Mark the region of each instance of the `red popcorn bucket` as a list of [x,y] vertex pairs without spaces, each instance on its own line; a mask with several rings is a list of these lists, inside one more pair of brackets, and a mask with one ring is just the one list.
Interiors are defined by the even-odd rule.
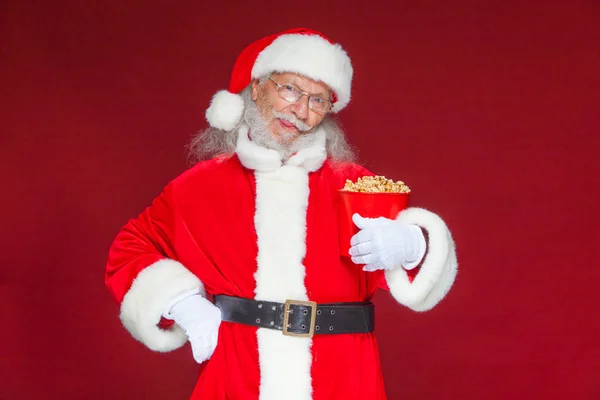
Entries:
[[340,190],[339,193],[338,216],[339,242],[339,247],[340,255],[349,257],[349,251],[351,239],[354,234],[358,233],[359,229],[352,221],[353,214],[358,213],[363,217],[370,218],[385,217],[391,219],[395,219],[399,212],[407,208],[409,201],[410,193],[369,193]]

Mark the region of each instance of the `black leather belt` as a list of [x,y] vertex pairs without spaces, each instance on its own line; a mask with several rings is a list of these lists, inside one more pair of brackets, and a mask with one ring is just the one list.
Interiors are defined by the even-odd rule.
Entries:
[[311,337],[315,334],[367,333],[374,331],[374,306],[371,302],[353,303],[340,303],[318,304],[314,302],[288,300],[284,303],[264,301],[221,295],[214,296],[215,305],[221,310],[223,321],[233,322],[265,328],[281,330],[284,335],[290,336]]

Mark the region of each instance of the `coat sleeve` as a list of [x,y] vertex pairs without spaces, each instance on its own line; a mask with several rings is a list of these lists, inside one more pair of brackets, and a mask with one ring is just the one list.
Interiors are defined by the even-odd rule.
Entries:
[[[458,266],[454,242],[450,231],[445,223],[438,215],[422,208],[412,207],[399,213],[396,220],[421,227],[425,235],[427,247],[425,255],[419,266],[411,270],[406,270],[401,265],[392,270],[370,272],[370,280],[374,285],[389,291],[397,302],[415,311],[426,311],[432,308],[443,299],[452,286],[456,276]],[[375,175],[370,171],[358,165],[352,165],[345,172],[345,178],[354,181],[359,177]]]
[[187,339],[182,329],[171,321],[161,318],[171,300],[185,292],[197,290],[204,296],[204,287],[198,278],[178,261],[172,242],[176,215],[171,184],[136,218],[129,221],[118,234],[109,251],[105,276],[105,282],[110,292],[120,304],[120,318],[124,326],[134,338],[153,350],[163,352],[170,351],[182,346]]
[[396,220],[402,222],[419,226],[423,229],[426,237],[427,249],[424,257],[419,266],[413,270],[408,271],[400,266],[384,272],[385,282],[382,286],[389,289],[392,295],[399,303],[417,311],[426,311],[434,307],[449,291],[455,279],[458,266],[454,242],[450,232],[444,221],[437,215],[425,209],[413,207],[400,212]]

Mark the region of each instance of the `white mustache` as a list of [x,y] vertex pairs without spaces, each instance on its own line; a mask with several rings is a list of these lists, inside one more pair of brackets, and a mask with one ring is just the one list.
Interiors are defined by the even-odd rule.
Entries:
[[277,112],[273,108],[272,113],[275,117],[286,121],[292,124],[299,130],[304,132],[308,131],[312,129],[312,127],[301,121],[293,115],[289,115],[284,113]]

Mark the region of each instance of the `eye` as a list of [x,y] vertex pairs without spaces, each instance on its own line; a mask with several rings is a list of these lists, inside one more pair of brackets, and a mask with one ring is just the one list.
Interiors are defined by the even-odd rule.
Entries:
[[295,91],[295,88],[289,85],[282,85],[285,90],[290,91],[290,92]]
[[325,101],[325,99],[318,97],[312,97],[312,99],[315,103],[319,104],[323,104]]

